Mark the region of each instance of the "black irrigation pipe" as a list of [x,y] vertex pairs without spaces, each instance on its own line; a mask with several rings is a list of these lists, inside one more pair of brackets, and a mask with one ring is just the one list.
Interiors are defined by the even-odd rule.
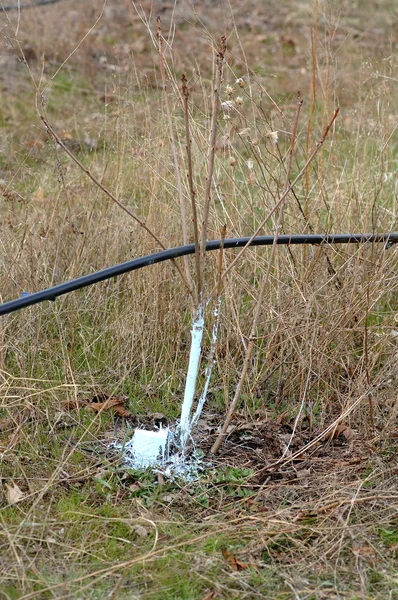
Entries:
[[[49,300],[54,301],[57,297],[94,284],[147,266],[195,253],[195,244],[191,244],[164,250],[110,267],[104,269],[32,294],[24,294],[21,298],[0,304],[0,315],[5,315],[29,306]],[[398,242],[398,232],[376,234],[341,234],[319,235],[315,234],[305,235],[279,235],[276,240],[277,245],[298,245],[309,244],[313,245],[328,244],[369,243],[384,243],[386,248]],[[224,249],[245,247],[252,238],[244,237],[242,238],[228,238],[224,240]],[[258,236],[251,241],[250,246],[272,246],[275,240],[275,236]],[[221,245],[221,240],[207,241],[206,251],[213,251],[219,249]]]
[[14,10],[19,10],[24,9],[33,8],[46,5],[49,4],[54,4],[60,1],[61,0],[36,0],[36,2],[30,3],[20,3],[9,5],[5,5],[5,6],[0,4],[0,12],[2,11],[6,11],[6,12]]

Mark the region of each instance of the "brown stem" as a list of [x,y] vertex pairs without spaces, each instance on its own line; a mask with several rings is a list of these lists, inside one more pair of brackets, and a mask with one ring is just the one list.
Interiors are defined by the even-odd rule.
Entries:
[[[163,44],[163,40],[160,16],[156,21],[157,25],[156,34],[158,42],[158,49],[160,61],[160,69],[163,87],[169,131],[170,141],[173,157],[174,166],[176,175],[176,180],[180,206],[181,222],[183,238],[183,242],[185,245],[189,243],[184,191],[181,178],[180,166],[178,158],[177,147],[175,139],[170,106],[167,93],[167,82]],[[186,279],[193,294],[193,285],[189,265],[189,259],[185,256],[183,259]]]
[[192,151],[192,141],[190,129],[189,108],[188,104],[189,100],[189,91],[185,74],[182,74],[182,91],[184,111],[185,130],[186,138],[187,168],[187,175],[191,200],[192,214],[192,220],[194,232],[195,254],[196,273],[197,281],[197,304],[199,304],[201,296],[200,265],[199,233],[197,216],[196,195],[193,174]]
[[[249,246],[269,219],[282,204],[287,196],[293,189],[298,182],[303,176],[307,168],[319,151],[323,144],[339,112],[339,108],[337,108],[331,120],[317,145],[301,170],[293,181],[283,193],[274,206],[260,224],[250,238],[246,244],[236,256],[223,273],[223,278],[229,273],[239,260]],[[210,297],[215,293],[215,287],[211,292]]]
[[[366,299],[366,312],[364,322],[364,356],[365,362],[366,380],[368,387],[370,387],[371,381],[369,359],[369,332],[368,328],[369,324],[369,315],[371,311],[370,306],[370,281],[369,274],[367,274]],[[374,408],[372,394],[370,393],[368,397],[369,411],[369,418],[372,437],[375,435]]]
[[219,298],[221,293],[222,275],[223,253],[224,249],[224,245],[226,234],[227,228],[226,224],[224,224],[221,230],[221,239],[220,250],[218,260],[218,267],[217,290],[217,297]]
[[[58,135],[49,123],[46,116],[40,113],[39,113],[42,121],[46,129],[54,140],[64,151],[98,188],[100,188],[111,200],[131,217],[151,236],[162,249],[166,249],[166,247],[163,243],[141,217],[124,204],[93,175],[88,168],[84,166],[81,162],[69,149],[62,141]],[[173,258],[174,267],[175,266],[181,276],[184,283],[190,294],[192,292],[184,273],[181,268]]]
[[[217,52],[216,63],[215,84],[213,97],[211,125],[209,143],[209,148],[207,162],[207,169],[204,199],[204,207],[202,221],[200,252],[200,275],[199,277],[201,289],[203,290],[204,280],[204,269],[208,224],[211,195],[211,188],[212,184],[214,167],[216,144],[217,126],[221,84],[222,80],[223,66],[225,58],[226,46],[226,37],[222,36],[219,50]],[[204,303],[204,298],[201,299]]]
[[303,102],[300,91],[298,91],[297,96],[297,105],[295,117],[293,124],[293,127],[291,139],[291,143],[289,153],[289,157],[288,164],[286,172],[286,179],[284,189],[284,193],[289,186],[290,182],[290,177],[292,166],[293,156],[294,150],[297,134],[297,130],[300,113]]
[[[254,315],[244,362],[241,374],[236,388],[235,393],[227,414],[221,431],[211,449],[211,453],[216,453],[222,443],[225,439],[226,433],[233,416],[240,397],[243,385],[245,381],[250,364],[255,341],[258,322],[263,303],[263,298],[271,271],[277,245],[277,238],[279,227],[282,217],[283,212],[281,209],[276,227],[276,232],[272,248],[272,252],[268,264],[267,271],[261,286],[255,309]],[[306,164],[295,179],[293,183],[288,186],[272,210],[271,214],[275,212],[278,207],[283,207],[283,203],[288,193],[299,179],[303,175],[308,164],[308,159]],[[333,117],[326,129],[321,139],[318,143],[310,158],[312,160],[322,145],[339,111],[337,108]],[[255,238],[256,232],[251,239]],[[228,268],[223,275],[228,271]]]
[[[211,453],[215,454],[224,440],[226,435],[227,430],[233,416],[240,397],[243,385],[245,381],[250,364],[254,346],[254,343],[257,338],[256,333],[258,322],[263,304],[263,299],[269,278],[277,246],[277,239],[279,227],[283,214],[281,209],[278,221],[276,225],[276,233],[272,247],[271,256],[268,263],[267,271],[261,286],[255,309],[243,366],[241,374],[238,383],[236,387],[234,396],[225,419],[222,429],[211,449]],[[221,278],[219,278],[218,286],[221,284]]]
[[[318,32],[319,12],[319,0],[316,0],[315,15],[315,28],[313,32],[311,29],[312,57],[312,69],[311,92],[311,99],[306,143],[307,155],[310,152],[312,136],[312,125],[316,102],[316,85],[317,63],[316,57],[317,51]],[[309,168],[306,169],[305,186],[306,191],[305,202],[305,206],[304,208],[307,222],[309,219],[308,197],[309,193],[309,177],[310,173]]]

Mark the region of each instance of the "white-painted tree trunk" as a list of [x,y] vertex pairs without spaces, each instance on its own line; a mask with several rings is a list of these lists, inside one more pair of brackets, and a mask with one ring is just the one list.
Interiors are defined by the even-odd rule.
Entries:
[[204,321],[203,308],[200,303],[193,321],[191,332],[191,345],[187,375],[184,395],[179,426],[179,441],[181,450],[184,450],[186,443],[191,431],[191,426],[190,417],[193,404],[200,361],[204,328]]
[[200,399],[199,399],[197,408],[191,422],[191,427],[197,426],[204,404],[205,404],[214,364],[214,356],[217,342],[219,321],[221,301],[221,297],[218,297],[216,306],[214,310],[214,315],[215,319],[212,332],[212,338],[210,350],[207,364],[205,374],[205,382],[203,390]]

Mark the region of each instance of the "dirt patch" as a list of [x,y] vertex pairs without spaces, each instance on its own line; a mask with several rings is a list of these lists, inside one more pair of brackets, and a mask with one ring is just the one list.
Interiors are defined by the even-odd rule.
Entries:
[[[223,415],[209,411],[203,415],[187,449],[188,454],[195,448],[204,452],[205,458],[217,469],[229,468],[248,469],[254,471],[250,479],[252,484],[262,486],[271,481],[282,481],[286,483],[299,483],[304,487],[318,476],[344,474],[345,479],[356,479],[367,471],[376,452],[378,457],[382,449],[380,441],[365,439],[349,427],[340,424],[335,430],[309,448],[306,447],[322,434],[322,430],[302,425],[296,427],[294,421],[288,422],[282,418],[277,421],[261,418],[247,420],[243,415],[236,415],[229,427],[226,438],[216,455],[211,455],[211,448],[218,434]],[[135,426],[145,429],[169,425],[168,419],[161,413],[155,413],[144,417],[131,417],[129,426],[132,436]],[[392,432],[389,439],[382,443],[389,448],[389,452],[395,454],[397,445],[397,439]],[[128,430],[122,425],[117,434],[119,438],[128,436]],[[390,464],[391,474],[398,472],[395,466]]]

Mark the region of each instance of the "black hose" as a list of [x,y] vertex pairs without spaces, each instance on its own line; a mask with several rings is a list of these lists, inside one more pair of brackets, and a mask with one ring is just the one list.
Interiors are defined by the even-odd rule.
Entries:
[[10,5],[5,5],[5,6],[0,4],[0,12],[3,11],[19,10],[29,8],[34,8],[39,6],[43,6],[49,4],[54,4],[61,0],[36,0],[35,2],[31,3],[22,3]]
[[[35,304],[48,300],[54,301],[57,297],[131,271],[137,270],[146,266],[195,253],[195,244],[191,244],[164,250],[110,267],[104,269],[32,294],[27,294],[20,298],[0,305],[0,315],[4,315]],[[315,234],[305,235],[279,235],[276,240],[277,245],[296,245],[309,244],[313,245],[328,244],[365,243],[385,243],[386,247],[398,242],[398,232],[377,234],[341,234],[319,235]],[[224,248],[237,248],[246,246],[250,240],[248,236],[243,238],[227,238],[224,242]],[[271,246],[274,242],[275,236],[258,236],[251,241],[250,246]],[[220,248],[221,240],[207,241],[206,251],[212,251]]]

